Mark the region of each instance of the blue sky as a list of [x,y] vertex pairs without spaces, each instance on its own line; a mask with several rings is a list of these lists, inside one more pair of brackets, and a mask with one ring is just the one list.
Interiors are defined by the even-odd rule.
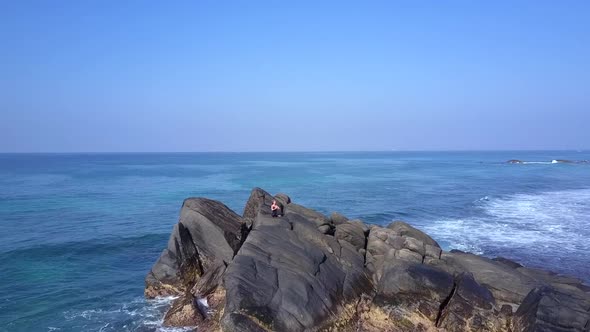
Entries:
[[249,151],[428,150],[547,149],[590,149],[590,1],[337,1],[307,2],[259,1],[200,1],[180,2],[118,1],[1,1],[0,12],[0,152]]

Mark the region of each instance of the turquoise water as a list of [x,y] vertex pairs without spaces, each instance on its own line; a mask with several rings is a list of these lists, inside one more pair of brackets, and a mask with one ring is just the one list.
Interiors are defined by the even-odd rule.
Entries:
[[[169,154],[0,154],[0,331],[161,331],[161,319],[170,299],[143,300],[143,278],[165,246],[183,199],[190,196],[203,196],[220,200],[240,214],[252,187],[259,186],[272,193],[287,192],[296,202],[324,212],[339,211],[351,217],[378,224],[386,224],[395,219],[403,219],[425,230],[447,249],[455,248],[493,256],[500,255],[517,260],[529,266],[542,267],[590,280],[590,226],[590,164],[551,164],[552,159],[589,160],[589,152],[394,152],[372,153],[215,153]],[[516,165],[506,164],[507,159],[520,159],[533,163]]]

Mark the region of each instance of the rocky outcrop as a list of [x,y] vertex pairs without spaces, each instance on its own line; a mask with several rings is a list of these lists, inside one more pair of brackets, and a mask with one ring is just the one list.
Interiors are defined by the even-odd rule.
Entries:
[[[200,331],[465,331],[588,331],[590,327],[590,288],[577,279],[529,268],[504,258],[492,259],[458,251],[444,252],[436,241],[426,234],[404,222],[396,221],[386,227],[370,226],[333,212],[330,217],[292,202],[290,197],[284,194],[273,196],[259,188],[254,188],[241,217],[219,202],[200,198],[185,199],[179,222],[173,229],[168,245],[146,278],[146,296],[173,295],[179,296],[164,318],[165,324],[172,326],[194,326]],[[269,206],[276,199],[283,207],[284,216],[273,219]]]
[[212,267],[222,262],[228,265],[232,260],[234,255],[241,245],[242,239],[245,238],[244,224],[242,218],[222,203],[204,198],[189,198],[184,201],[180,214],[180,220],[173,230],[166,249],[162,253],[158,260],[146,277],[146,283],[145,296],[150,297],[169,295],[180,295],[187,291]]
[[515,331],[532,331],[536,332],[555,331],[590,331],[590,298],[587,293],[580,292],[577,288],[544,286],[540,288],[535,289],[529,293],[520,306],[515,315],[514,326]]

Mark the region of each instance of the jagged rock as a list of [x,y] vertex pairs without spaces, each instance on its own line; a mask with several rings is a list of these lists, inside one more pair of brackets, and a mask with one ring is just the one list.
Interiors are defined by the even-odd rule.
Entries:
[[454,288],[450,295],[442,305],[435,323],[436,326],[444,328],[449,331],[501,331],[505,330],[507,321],[509,315],[505,313],[501,315],[497,312],[495,300],[491,292],[486,288],[477,283],[473,278],[471,274],[463,273],[455,277],[455,283]]
[[338,241],[319,232],[315,221],[309,219],[310,213],[292,213],[290,209],[283,218],[271,218],[259,213],[251,232],[233,261],[228,267],[224,277],[224,284],[227,294],[227,301],[222,324],[226,330],[232,331],[245,328],[250,330],[267,329],[279,331],[299,331],[320,326],[333,320],[348,302],[352,302],[363,293],[371,289],[371,284],[364,272],[362,256],[350,245],[343,241]]
[[226,268],[225,261],[217,260],[201,277],[195,284],[190,292],[197,298],[204,297],[214,292],[221,283],[222,281],[222,277],[225,272]]
[[361,228],[365,234],[365,235],[369,235],[368,234],[370,230],[370,226],[366,224],[360,220],[358,219],[354,219],[354,220],[347,221],[352,224],[355,224],[361,227]]
[[265,191],[259,188],[254,188],[251,192],[251,194],[245,206],[243,214],[243,218],[248,218],[254,220],[257,216],[259,212],[263,213],[270,216],[271,214],[271,208],[272,201],[274,197]]
[[515,269],[518,268],[523,267],[522,265],[509,259],[502,257],[495,257],[497,258],[493,258],[492,260],[503,264],[507,266]]
[[515,269],[487,258],[468,253],[453,252],[451,253],[442,253],[440,261],[430,261],[429,263],[445,270],[450,273],[457,275],[464,272],[472,273],[475,280],[480,284],[489,289],[500,304],[511,304],[516,307],[532,289],[540,285],[538,281],[520,273]]
[[335,225],[339,225],[348,222],[348,218],[341,214],[337,212],[332,212],[330,216],[330,221]]
[[344,224],[336,225],[334,235],[337,239],[347,241],[355,247],[357,251],[365,248],[365,244],[366,240],[365,235],[363,228],[356,224],[350,223],[346,223]]
[[557,288],[544,286],[546,287],[536,288],[529,293],[524,300],[515,314],[513,332],[581,332],[590,330],[590,294],[583,292],[578,289],[571,287],[570,288],[564,287]]
[[330,220],[324,215],[316,211],[302,206],[294,203],[290,203],[286,210],[286,214],[295,214],[315,223],[317,228],[323,225],[331,225]]
[[[279,194],[274,197],[258,187],[252,191],[241,218],[220,202],[203,199],[188,199],[184,202],[179,222],[173,229],[168,245],[146,278],[146,296],[180,295],[164,318],[166,326],[197,326],[199,331],[340,331],[344,332],[471,331],[533,332],[540,331],[588,331],[590,327],[590,287],[578,279],[526,267],[504,258],[490,259],[459,251],[443,252],[436,241],[424,233],[404,222],[394,222],[386,228],[374,225],[369,226],[357,220],[350,221],[334,213],[329,219],[318,212],[293,203],[287,195]],[[272,219],[270,208],[273,198],[285,207],[285,216]],[[207,298],[209,308],[201,310],[195,298]]]
[[395,221],[387,226],[387,228],[393,230],[395,234],[399,236],[406,237],[414,238],[426,244],[440,248],[439,244],[433,239],[425,233],[421,231],[402,221]]
[[279,193],[274,196],[274,197],[280,202],[284,205],[287,205],[291,203],[291,198],[287,195],[283,193]]
[[164,318],[163,325],[166,326],[177,327],[196,326],[203,321],[203,318],[197,309],[195,305],[195,301],[193,297],[189,295],[190,296],[184,296],[177,299],[173,303],[171,307],[166,314]]
[[390,259],[400,259],[419,263],[423,263],[427,258],[438,260],[440,256],[441,250],[437,243],[427,235],[403,222],[394,222],[387,228],[375,227],[371,229],[368,237],[367,244],[366,265],[368,270],[372,273],[374,282],[377,283],[383,274],[382,268],[384,262]]
[[427,265],[396,259],[385,263],[382,276],[377,287],[377,294],[375,301],[378,305],[385,306],[389,305],[402,306],[413,311],[419,312],[434,322],[437,317],[439,309],[444,301],[452,292],[454,288],[454,281],[453,276],[443,271]]
[[334,231],[334,227],[331,225],[325,224],[327,225],[322,225],[318,227],[317,228],[317,229],[320,233],[325,234],[333,235]]
[[536,280],[544,284],[557,286],[564,285],[571,285],[584,291],[588,291],[580,279],[572,277],[559,275],[555,273],[549,271],[545,271],[540,269],[521,267],[516,270],[524,275]]
[[176,294],[182,294],[187,290],[205,273],[216,259],[228,263],[232,260],[234,253],[239,247],[244,236],[242,219],[225,205],[217,201],[201,198],[189,198],[184,201],[179,222],[174,228],[166,248],[146,278],[146,296],[151,297]]

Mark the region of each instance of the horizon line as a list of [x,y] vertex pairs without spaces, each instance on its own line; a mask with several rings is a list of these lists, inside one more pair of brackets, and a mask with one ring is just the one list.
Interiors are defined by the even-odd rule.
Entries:
[[390,150],[312,150],[266,151],[249,150],[245,151],[216,150],[208,151],[46,151],[28,151],[6,152],[0,151],[0,154],[180,154],[203,153],[291,153],[385,153],[408,152],[584,152],[590,149],[483,149],[479,150],[475,149],[442,149],[438,150],[420,149],[392,149]]

